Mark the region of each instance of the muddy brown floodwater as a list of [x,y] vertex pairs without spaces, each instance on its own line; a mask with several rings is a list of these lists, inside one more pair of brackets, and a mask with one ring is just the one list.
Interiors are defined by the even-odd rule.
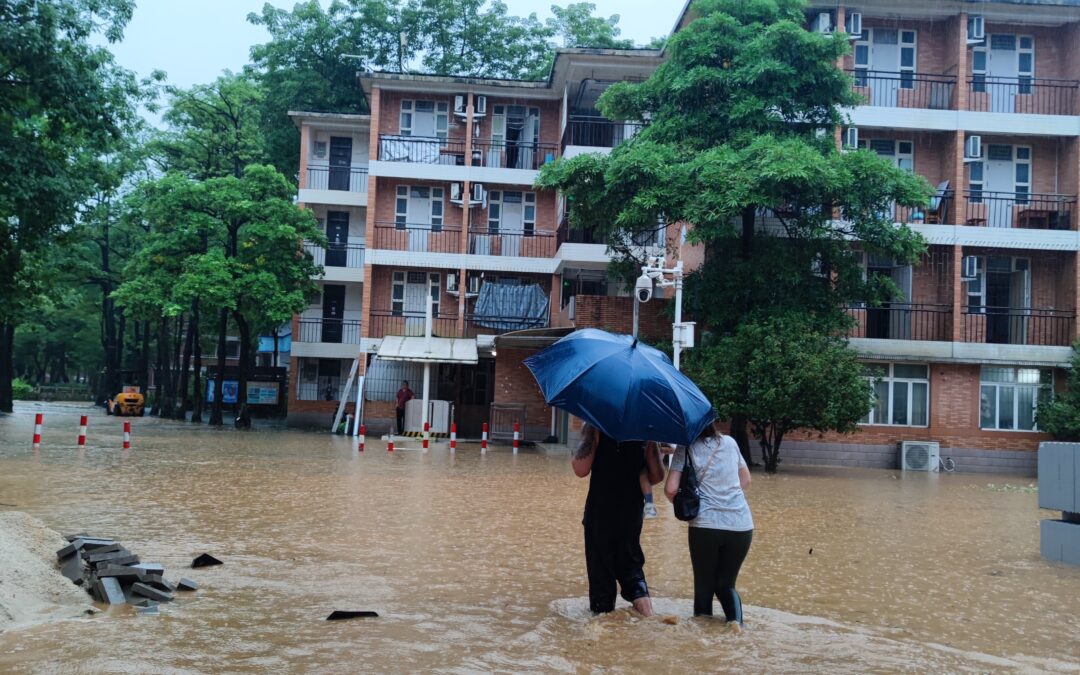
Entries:
[[[125,606],[97,616],[44,624],[0,635],[0,672],[546,672],[739,671],[748,672],[1080,672],[1080,570],[1045,563],[1037,553],[1039,511],[1034,493],[990,488],[990,484],[1028,485],[1028,479],[783,466],[780,476],[756,475],[748,496],[758,529],[739,583],[747,615],[745,632],[735,633],[717,621],[691,619],[691,574],[684,527],[666,508],[643,528],[648,576],[659,612],[678,616],[678,625],[637,618],[624,608],[600,619],[588,614],[580,521],[587,484],[573,476],[567,458],[499,448],[482,457],[476,446],[385,452],[385,444],[371,441],[362,456],[346,438],[277,429],[245,433],[150,419],[133,420],[133,450],[120,451],[120,422],[92,409],[88,446],[80,452],[75,445],[80,406],[21,404],[15,416],[0,416],[0,503],[29,513],[62,532],[83,530],[117,538],[148,561],[162,562],[174,577],[197,553],[209,552],[226,562],[225,566],[184,572],[199,582],[201,590],[164,607],[159,616],[139,616]],[[381,618],[329,623],[321,620],[334,609],[374,609]],[[45,410],[44,444],[38,453],[30,448],[34,412]]]

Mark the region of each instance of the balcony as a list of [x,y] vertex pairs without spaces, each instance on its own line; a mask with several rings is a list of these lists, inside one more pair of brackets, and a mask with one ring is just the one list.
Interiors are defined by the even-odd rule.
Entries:
[[857,322],[857,326],[849,332],[848,338],[857,338],[935,341],[950,341],[952,337],[952,306],[940,304],[910,303],[897,303],[893,302],[881,307],[851,307],[847,311]]
[[975,75],[968,81],[969,91],[967,110],[971,111],[1051,115],[1074,115],[1077,90],[1080,85],[1077,81],[1026,77],[998,77],[982,75]]
[[966,194],[967,204],[963,225],[1008,228],[1020,228],[1050,230],[1073,230],[1072,215],[1075,210],[1077,198],[1072,196],[1053,194],[994,192],[979,190],[968,190]]
[[294,337],[294,342],[314,344],[336,344],[359,345],[361,341],[361,322],[355,320],[325,319],[299,319],[298,334]]
[[964,308],[962,319],[963,341],[971,343],[1067,347],[1072,344],[1076,312],[1062,310],[997,307]]
[[490,168],[513,169],[536,171],[543,165],[554,160],[558,155],[559,148],[557,144],[549,143],[512,141],[496,141],[489,139],[473,139],[473,165]]
[[365,246],[361,244],[330,244],[326,247],[319,246],[309,242],[304,242],[304,251],[311,255],[315,264],[327,268],[335,268],[362,269],[364,264],[364,254]]
[[[370,338],[382,338],[389,335],[400,336],[425,336],[425,312],[419,311],[372,310],[370,314]],[[463,337],[458,322],[458,315],[455,308],[454,313],[447,313],[433,312],[432,335],[438,337]]]
[[404,136],[383,133],[380,137],[378,157],[379,161],[458,166],[465,166],[465,141],[435,137]]
[[557,246],[555,232],[538,230],[510,230],[485,227],[469,229],[469,254],[514,257],[552,258],[555,254]]
[[569,146],[581,146],[593,148],[613,148],[636,135],[641,129],[643,125],[629,122],[614,122],[601,117],[576,115],[570,115],[562,140],[562,148]]
[[309,166],[307,170],[307,178],[304,188],[314,190],[321,190],[344,191],[358,193],[366,193],[368,189],[368,169],[357,167],[343,167]]
[[853,89],[866,100],[866,105],[877,107],[891,107],[945,110],[950,109],[956,80],[953,76],[933,74],[918,74],[910,72],[892,72],[857,69],[849,69],[845,71],[854,77]]
[[433,225],[429,223],[412,223],[385,221],[377,221],[375,225],[375,239],[372,248],[382,250],[409,251],[409,252],[454,254],[461,253],[461,226]]
[[549,327],[548,316],[541,319],[515,316],[503,316],[466,314],[466,337],[475,337],[479,335],[496,335],[515,331]]
[[564,216],[556,232],[557,242],[560,247],[563,243],[582,244],[589,244],[606,245],[606,241],[599,235],[590,230],[570,227],[568,217]]

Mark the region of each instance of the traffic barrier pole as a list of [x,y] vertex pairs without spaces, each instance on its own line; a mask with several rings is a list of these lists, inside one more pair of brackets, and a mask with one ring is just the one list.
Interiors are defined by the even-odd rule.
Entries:
[[394,451],[394,439],[393,434],[390,434],[388,443],[387,448],[388,453],[393,453]]
[[481,452],[486,454],[488,445],[488,423],[484,421],[482,428]]
[[123,424],[123,449],[127,450],[131,448],[131,425],[130,421],[125,421]]
[[86,438],[88,422],[88,417],[84,415],[80,417],[80,423],[78,441],[78,447],[84,447],[86,443]]
[[515,421],[514,425],[513,444],[513,450],[514,454],[517,454],[519,446],[520,428],[520,423]]
[[422,445],[423,450],[426,451],[429,449],[429,435],[430,423],[425,421],[424,425]]
[[364,452],[365,446],[366,426],[361,424],[359,432],[358,448],[359,452]]
[[456,448],[456,423],[451,423],[450,438],[450,450],[455,452]]
[[36,448],[40,446],[43,421],[43,413],[38,413],[35,417],[35,422],[33,438],[33,446]]

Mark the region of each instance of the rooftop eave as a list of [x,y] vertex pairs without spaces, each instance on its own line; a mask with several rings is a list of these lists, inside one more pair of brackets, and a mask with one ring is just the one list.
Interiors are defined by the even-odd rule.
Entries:
[[338,126],[347,126],[359,128],[370,127],[370,115],[366,114],[332,113],[308,111],[288,111],[287,114],[298,128],[305,124],[314,125],[320,124]]

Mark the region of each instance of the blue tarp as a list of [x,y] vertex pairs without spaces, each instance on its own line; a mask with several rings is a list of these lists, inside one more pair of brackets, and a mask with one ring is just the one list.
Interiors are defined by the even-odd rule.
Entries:
[[546,327],[548,323],[548,314],[549,298],[539,285],[514,285],[494,283],[483,283],[475,305],[474,323],[478,326],[500,331],[511,331]]

